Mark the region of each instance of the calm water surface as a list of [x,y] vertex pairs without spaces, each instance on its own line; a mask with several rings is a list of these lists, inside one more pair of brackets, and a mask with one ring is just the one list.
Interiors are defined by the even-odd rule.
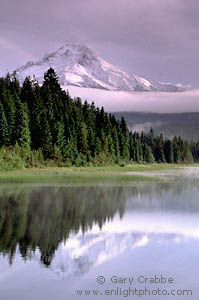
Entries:
[[[109,186],[76,187],[30,186],[0,186],[0,299],[11,300],[29,300],[104,299],[186,299],[198,300],[199,294],[199,188],[198,179],[196,175],[181,178],[177,177],[175,181],[150,184],[141,184],[121,187]],[[162,282],[158,282],[162,278]]]

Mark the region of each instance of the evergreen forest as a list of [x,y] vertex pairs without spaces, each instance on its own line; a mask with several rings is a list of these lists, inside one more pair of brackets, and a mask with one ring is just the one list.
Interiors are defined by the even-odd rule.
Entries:
[[58,78],[54,70],[51,67],[44,75],[44,80],[41,87],[36,80],[32,80],[27,77],[21,86],[16,74],[8,75],[4,78],[0,78],[0,169],[7,169],[25,167],[38,167],[43,164],[44,165],[69,166],[73,165],[78,166],[96,166],[112,164],[117,164],[121,165],[132,162],[143,163],[187,163],[198,162],[199,156],[199,142],[188,142],[180,137],[175,137],[171,139],[164,138],[162,134],[158,135],[154,135],[153,128],[147,133],[130,132],[123,116],[119,121],[113,114],[106,113],[103,108],[95,107],[94,103],[90,104],[86,101],[83,103],[80,98],[76,98],[72,99],[68,92],[64,91],[59,84]]

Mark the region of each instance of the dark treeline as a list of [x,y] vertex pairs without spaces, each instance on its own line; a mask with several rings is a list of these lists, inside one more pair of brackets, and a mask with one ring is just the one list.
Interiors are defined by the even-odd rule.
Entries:
[[123,117],[118,122],[114,115],[106,113],[103,108],[100,109],[95,107],[93,102],[90,106],[86,101],[82,103],[80,98],[72,99],[68,93],[62,90],[58,82],[57,76],[53,69],[49,69],[44,76],[44,81],[41,87],[36,81],[26,78],[21,88],[18,80],[15,75],[0,79],[0,154],[2,161],[8,161],[12,157],[17,156],[25,161],[25,166],[37,166],[39,162],[48,161],[52,161],[58,165],[62,166],[75,165],[79,166],[84,165],[99,165],[111,163],[135,162],[190,163],[194,161],[198,161],[199,153],[199,143],[193,143],[190,144],[179,137],[174,137],[173,140],[164,139],[162,135],[155,136],[152,129],[147,133],[130,132]]

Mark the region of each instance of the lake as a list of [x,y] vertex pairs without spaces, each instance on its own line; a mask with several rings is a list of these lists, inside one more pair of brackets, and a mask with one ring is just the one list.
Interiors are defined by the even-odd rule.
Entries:
[[32,300],[40,299],[44,300],[89,299],[176,299],[186,299],[198,300],[199,288],[199,196],[198,172],[187,176],[173,176],[171,181],[160,182],[156,183],[144,183],[130,184],[123,186],[94,185],[90,186],[69,186],[5,185],[0,187],[0,299],[7,300]]

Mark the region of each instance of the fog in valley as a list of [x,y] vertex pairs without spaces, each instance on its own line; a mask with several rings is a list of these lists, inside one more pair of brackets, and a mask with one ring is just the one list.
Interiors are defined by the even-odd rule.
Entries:
[[137,92],[109,91],[94,89],[82,88],[71,86],[69,86],[68,89],[72,97],[81,97],[83,101],[87,99],[90,104],[93,101],[97,107],[104,106],[105,110],[109,112],[124,111],[136,111],[147,112],[168,113],[199,112],[199,90],[190,90],[183,92],[174,93],[156,92]]

